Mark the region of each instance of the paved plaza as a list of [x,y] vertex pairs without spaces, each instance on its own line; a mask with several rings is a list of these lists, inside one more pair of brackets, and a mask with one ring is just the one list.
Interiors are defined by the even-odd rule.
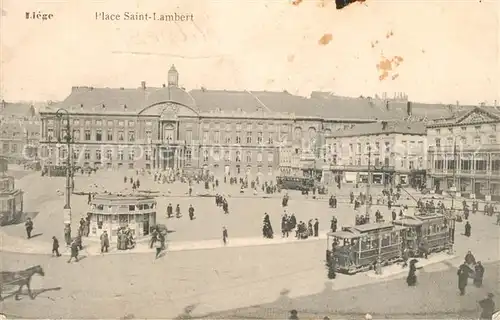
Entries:
[[[192,241],[220,239],[223,225],[228,229],[230,238],[260,238],[262,234],[262,220],[265,212],[269,214],[276,237],[280,237],[281,217],[284,211],[281,205],[282,194],[267,195],[260,192],[255,196],[248,188],[243,195],[238,185],[221,184],[216,190],[205,190],[204,184],[194,184],[192,197],[188,197],[188,185],[178,182],[171,184],[163,184],[153,183],[151,176],[139,176],[142,190],[153,190],[165,195],[157,198],[158,203],[157,222],[166,225],[171,230],[176,231],[169,234],[169,241]],[[65,177],[41,177],[38,172],[23,176],[16,184],[25,191],[25,209],[31,217],[36,217],[34,233],[38,241],[50,242],[53,235],[62,238],[63,225],[62,214],[64,199]],[[318,218],[320,234],[325,234],[329,229],[332,216],[336,216],[340,225],[350,225],[354,223],[356,213],[349,202],[348,195],[351,189],[346,188],[341,190],[334,188],[330,193],[337,194],[339,201],[337,210],[328,207],[328,195],[318,196],[319,199],[313,199],[311,194],[308,198],[295,191],[289,192],[290,200],[286,211],[295,213],[298,222]],[[75,179],[75,192],[85,192],[94,191],[131,192],[130,184],[123,181],[124,176],[136,176],[134,172],[100,172],[96,175],[87,176],[77,175]],[[76,231],[80,218],[85,217],[88,208],[86,196],[72,195],[72,228]],[[213,197],[203,197],[195,195],[211,194],[220,193],[227,196],[230,214],[224,215],[221,208],[216,206]],[[180,205],[183,215],[180,219],[166,219],[166,208],[169,203]],[[24,225],[6,226],[3,230],[9,236],[25,237]],[[187,212],[189,205],[194,205],[196,220],[190,222]],[[385,205],[379,208],[388,220],[390,215]],[[354,193],[365,192],[365,188],[358,188]],[[413,199],[404,202],[413,206]],[[364,214],[366,210],[362,207],[359,213]],[[373,206],[372,215],[377,209]]]
[[[169,233],[167,254],[155,261],[153,249],[141,242],[135,250],[119,254],[101,255],[93,244],[82,251],[84,259],[77,263],[66,264],[67,256],[50,258],[51,235],[62,235],[61,209],[64,203],[64,196],[58,195],[57,190],[64,190],[64,178],[42,178],[38,173],[24,174],[16,184],[25,191],[25,210],[34,216],[34,234],[42,234],[30,240],[24,239],[24,224],[1,227],[3,251],[33,252],[38,254],[1,252],[2,270],[18,270],[41,264],[45,271],[45,277],[34,276],[32,286],[39,294],[34,301],[23,295],[19,302],[10,297],[1,303],[2,312],[14,317],[59,318],[118,318],[122,317],[161,318],[215,317],[228,319],[243,318],[286,318],[289,309],[298,309],[300,314],[320,319],[325,315],[355,317],[368,313],[395,318],[417,318],[427,314],[448,318],[457,314],[476,314],[476,302],[489,291],[500,297],[498,276],[499,234],[496,218],[471,213],[472,237],[463,237],[463,224],[458,223],[454,256],[442,253],[420,261],[419,284],[416,288],[408,288],[404,280],[407,271],[397,266],[386,267],[381,277],[368,272],[352,276],[340,275],[334,280],[328,280],[324,262],[326,243],[324,237],[332,215],[337,216],[340,225],[353,225],[355,213],[348,201],[349,189],[335,190],[341,203],[336,210],[328,208],[327,199],[307,199],[292,191],[288,211],[296,213],[298,220],[319,219],[321,238],[311,240],[282,240],[280,235],[281,195],[273,195],[266,199],[262,195],[240,194],[239,187],[223,185],[218,191],[228,195],[230,214],[225,216],[211,198],[186,196],[187,184],[158,185],[146,177],[140,177],[142,189],[152,189],[171,194],[168,198],[158,198],[160,221],[176,232]],[[486,265],[485,286],[480,289],[470,287],[467,297],[457,296],[456,270],[468,249]],[[107,172],[96,175],[76,177],[76,191],[93,188],[91,184],[97,184],[109,191],[120,191],[125,187],[122,174]],[[263,212],[270,214],[277,239],[263,240],[261,234]],[[166,219],[164,209],[168,203],[179,204],[185,213],[182,219]],[[85,214],[87,197],[72,196],[75,221]],[[229,229],[229,245],[224,248],[220,241],[222,225]],[[197,220],[189,221],[186,211],[190,203],[196,208]],[[195,185],[194,193],[206,193],[202,185]],[[385,217],[389,218],[387,207],[380,207]]]

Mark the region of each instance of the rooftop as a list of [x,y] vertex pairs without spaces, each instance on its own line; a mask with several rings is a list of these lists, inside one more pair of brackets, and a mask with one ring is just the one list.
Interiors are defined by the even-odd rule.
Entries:
[[419,135],[426,135],[426,128],[425,123],[421,122],[416,122],[398,121],[390,122],[382,121],[380,122],[369,123],[363,124],[357,124],[350,128],[351,129],[346,129],[332,133],[330,136],[334,138],[341,137],[364,136],[386,134],[396,134]]
[[13,117],[26,118],[35,117],[36,113],[34,106],[30,103],[16,103],[6,102],[2,100],[0,103],[0,116],[7,117]]

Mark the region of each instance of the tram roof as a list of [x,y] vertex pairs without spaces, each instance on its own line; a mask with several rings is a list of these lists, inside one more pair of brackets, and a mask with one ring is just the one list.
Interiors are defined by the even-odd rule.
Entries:
[[360,236],[360,234],[347,231],[339,231],[335,232],[328,232],[327,236],[328,235],[330,237],[334,237],[344,239],[350,239],[359,238]]
[[421,214],[419,215],[415,215],[416,218],[422,220],[430,220],[440,218],[444,218],[444,216],[440,214]]
[[397,225],[412,226],[419,226],[423,224],[423,221],[417,219],[405,218],[401,218],[403,219],[395,220],[393,223]]
[[361,233],[363,233],[378,230],[390,229],[394,228],[394,225],[391,223],[370,223],[372,224],[368,224],[358,225],[351,228]]
[[156,197],[145,195],[133,195],[111,194],[97,194],[92,200],[91,202],[94,203],[112,203],[110,202],[117,203],[129,203],[135,201],[154,201]]

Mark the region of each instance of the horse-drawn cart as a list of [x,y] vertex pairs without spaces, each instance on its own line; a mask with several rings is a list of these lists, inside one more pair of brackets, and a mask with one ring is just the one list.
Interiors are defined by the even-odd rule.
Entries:
[[[14,295],[16,300],[19,300],[19,296],[22,292],[22,289],[25,285],[27,288],[29,297],[34,300],[35,296],[32,292],[30,287],[31,279],[35,273],[44,276],[44,272],[41,266],[38,265],[33,267],[23,270],[15,272],[8,271],[4,271],[0,272],[0,302],[4,299],[2,295],[4,292],[9,291],[8,297]],[[17,290],[14,290],[17,286]]]

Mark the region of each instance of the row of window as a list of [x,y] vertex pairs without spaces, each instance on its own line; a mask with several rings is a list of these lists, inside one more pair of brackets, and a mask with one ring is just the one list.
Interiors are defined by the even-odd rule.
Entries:
[[[480,145],[485,143],[492,144],[497,144],[497,138],[495,135],[491,135],[487,137],[482,138],[484,137],[478,135],[474,137],[472,141],[469,141],[472,143],[479,146]],[[452,137],[447,137],[445,145],[450,146],[452,146],[459,143],[462,145],[464,145],[468,144],[469,140],[465,136],[461,136],[456,138]],[[435,147],[439,147],[443,144],[440,142],[442,142],[441,138],[435,138]],[[486,141],[484,140],[487,139]]]
[[[410,159],[406,157],[400,158],[400,169],[407,169],[411,170],[418,169],[424,169],[424,161],[423,157],[419,157],[415,159]],[[376,167],[385,166],[391,166],[390,159],[386,157],[382,162],[382,158],[377,158],[371,159],[370,164]],[[355,159],[351,157],[348,160],[348,165],[355,165],[357,166],[368,165],[368,158],[365,158],[365,162],[359,157]],[[332,157],[331,161],[333,165],[340,165],[341,160],[336,157]]]
[[27,132],[21,133],[23,132],[16,131],[8,132],[7,130],[3,130],[5,131],[2,131],[2,136],[3,138],[14,137],[12,138],[21,137],[26,137],[28,136],[35,137],[39,136],[39,132],[37,131]]
[[[434,129],[436,134],[439,135],[443,133],[444,134],[453,134],[464,133],[470,131],[472,132],[472,130],[467,130],[473,128],[470,126],[462,126],[460,127],[453,127],[445,129],[438,128]],[[496,132],[497,130],[497,125],[495,124],[490,124],[488,125],[475,125],[473,131],[476,132],[491,131]],[[430,134],[433,134],[432,129],[430,129]]]
[[[234,142],[232,134],[223,134],[225,132],[215,131],[211,134],[207,131],[203,131],[202,142],[205,143],[213,143],[218,144],[220,143],[229,144],[233,143],[240,144],[244,141],[248,144],[252,144],[254,135],[253,136],[253,132],[247,131],[245,134],[245,140],[242,139],[242,132],[237,131],[234,137]],[[265,135],[263,132],[257,132],[256,135],[256,140],[255,140],[257,144],[264,144],[265,142],[268,144],[274,144],[278,134],[273,133],[269,133]],[[192,131],[186,131],[186,141],[192,141]],[[287,134],[281,134],[279,138],[281,142],[282,141],[286,141],[287,137]]]
[[489,167],[494,172],[500,171],[500,160],[492,160],[489,162],[486,160],[464,160],[456,161],[434,160],[434,170],[445,170],[443,169],[451,170],[474,171],[487,171]]
[[[222,160],[227,161],[232,161],[231,152],[227,150],[223,152],[223,158],[221,158],[221,154],[218,150],[214,150],[212,154],[212,158],[214,161],[218,161]],[[242,162],[243,157],[241,151],[235,151],[234,162]],[[210,156],[209,151],[204,149],[203,154],[203,161],[208,163]],[[252,152],[248,150],[245,154],[245,158],[246,162],[252,162]],[[267,153],[267,162],[271,164],[274,160],[274,153]],[[256,162],[263,162],[263,152],[258,152],[256,156]],[[186,150],[186,160],[191,160],[191,150]]]
[[[236,151],[233,160],[231,156],[231,152],[227,150],[223,152],[223,158],[221,158],[221,152],[218,150],[214,150],[211,155],[212,159],[215,161],[221,161],[219,160],[242,162],[242,151]],[[104,154],[104,159],[109,161],[116,160],[122,161],[126,159],[123,150],[118,150],[117,154],[115,159],[113,150],[107,150]],[[184,160],[187,162],[192,162],[192,150],[185,150]],[[134,150],[129,150],[127,154],[127,159],[130,161],[136,160],[136,155]],[[101,150],[95,150],[94,155],[95,155],[94,160],[103,160],[103,154]],[[209,162],[210,154],[208,150],[203,150],[203,162]],[[88,150],[84,150],[83,157],[86,161],[91,159],[91,151],[87,149]],[[246,162],[252,162],[252,152],[248,150],[245,154]],[[271,164],[274,160],[274,153],[267,153],[267,162]],[[66,158],[68,154],[66,149],[61,149],[59,154],[62,159]],[[151,150],[145,150],[144,155],[147,161],[151,160]],[[262,162],[264,157],[262,152],[258,152],[256,156],[257,162]],[[73,159],[78,159],[81,155],[79,150],[73,150]]]
[[[136,124],[136,122],[132,120],[105,120],[99,119],[93,120],[87,119],[82,121],[79,119],[73,119],[71,123],[74,126],[80,126],[81,124],[87,127],[94,125],[99,126],[107,125],[109,127],[115,126],[115,124],[121,127],[127,126],[130,127],[134,127]],[[54,125],[54,120],[50,119],[46,121],[49,127]],[[146,126],[152,126],[152,121],[146,121]],[[68,121],[67,119],[63,119],[63,125],[67,125]]]
[[[92,136],[92,131],[89,129],[84,130],[83,139],[82,138],[80,130],[75,129],[73,132],[72,137],[74,141],[115,141],[114,130],[110,129],[111,130],[104,131],[100,129],[95,130],[94,136]],[[116,134],[117,141],[123,141],[134,142],[136,139],[136,132],[131,130],[127,132],[120,130]],[[47,131],[48,140],[55,138],[53,129],[50,127]],[[146,138],[150,141],[152,134],[151,130],[146,130]],[[66,137],[66,131],[63,131],[61,136]]]

